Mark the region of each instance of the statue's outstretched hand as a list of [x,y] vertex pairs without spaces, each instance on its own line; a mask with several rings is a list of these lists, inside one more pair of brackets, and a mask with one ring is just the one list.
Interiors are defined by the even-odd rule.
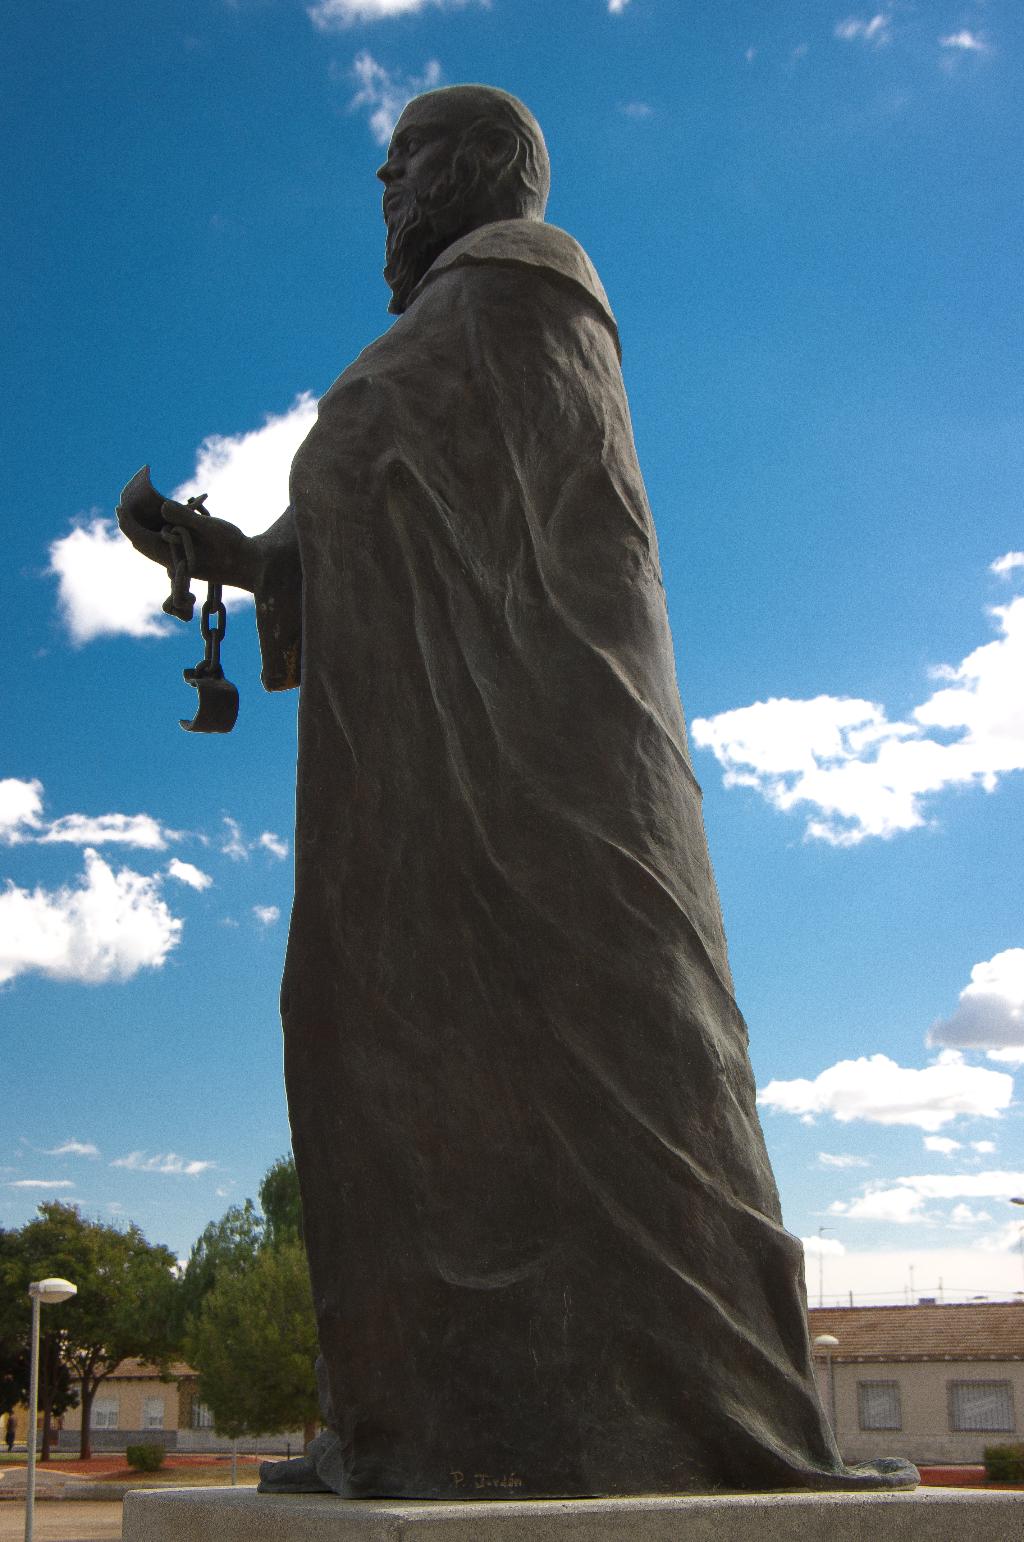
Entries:
[[151,484],[148,467],[143,467],[124,488],[116,513],[121,531],[140,553],[163,567],[168,567],[170,547],[163,533],[168,525],[187,528],[191,534],[194,556],[190,571],[193,577],[253,590],[256,579],[257,560],[255,542],[232,523],[203,513],[200,509],[165,499]]

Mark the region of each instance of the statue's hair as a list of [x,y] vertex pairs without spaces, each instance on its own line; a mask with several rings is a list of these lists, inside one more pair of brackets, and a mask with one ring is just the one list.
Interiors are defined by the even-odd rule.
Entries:
[[453,157],[452,176],[464,198],[483,197],[492,219],[517,218],[543,219],[550,186],[550,162],[541,127],[527,107],[519,99],[497,88],[480,85],[462,85],[434,90],[415,99],[413,105],[437,103],[450,116],[459,140]]

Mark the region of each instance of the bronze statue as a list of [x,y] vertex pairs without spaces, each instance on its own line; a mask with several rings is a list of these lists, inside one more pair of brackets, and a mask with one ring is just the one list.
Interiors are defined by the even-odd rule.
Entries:
[[[197,576],[254,590],[266,688],[300,690],[295,899],[282,997],[287,1088],[320,1344],[326,1430],[298,1463],[267,1465],[265,1489],[330,1489],[346,1496],[482,1498],[909,1485],[917,1475],[905,1462],[844,1470],[815,1391],[808,1345],[801,1246],[785,1232],[761,1130],[677,688],[655,534],[633,444],[614,318],[594,268],[571,236],[543,222],[550,168],[539,125],[514,97],[468,85],[424,94],[403,111],[383,168],[388,280],[398,321],[333,384],[291,468],[291,508],[261,537],[187,510]],[[141,552],[164,563],[167,545],[125,498],[120,525]]]

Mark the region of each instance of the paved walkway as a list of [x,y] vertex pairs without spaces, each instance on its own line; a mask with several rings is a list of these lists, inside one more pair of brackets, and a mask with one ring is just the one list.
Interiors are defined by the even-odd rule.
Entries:
[[[122,1507],[121,1502],[45,1500],[36,1504],[34,1511],[34,1536],[37,1542],[120,1542],[122,1534]],[[23,1542],[25,1517],[23,1504],[15,1501],[0,1503],[0,1542]]]

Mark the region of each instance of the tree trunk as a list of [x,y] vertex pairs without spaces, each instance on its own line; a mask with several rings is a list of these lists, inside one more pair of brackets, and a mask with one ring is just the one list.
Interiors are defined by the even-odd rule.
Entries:
[[98,1383],[90,1377],[83,1376],[81,1382],[81,1421],[80,1460],[88,1460],[91,1456],[91,1413],[94,1396]]
[[315,1419],[306,1420],[303,1427],[303,1445],[305,1449],[315,1437],[319,1428],[319,1420]]

